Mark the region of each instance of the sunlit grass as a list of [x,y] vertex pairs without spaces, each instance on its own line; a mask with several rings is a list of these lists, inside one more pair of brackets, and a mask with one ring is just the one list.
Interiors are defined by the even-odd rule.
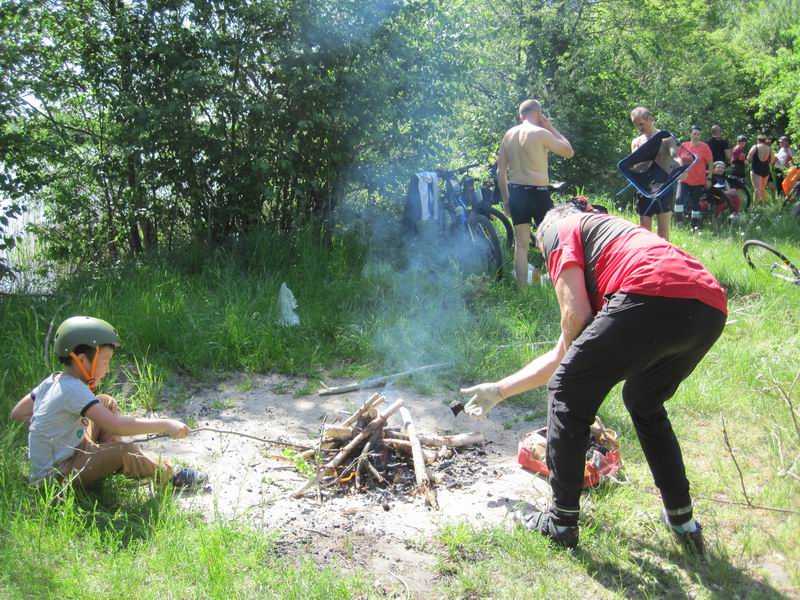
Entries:
[[[307,383],[283,391],[298,397],[315,391],[319,380],[329,376],[365,377],[446,359],[455,366],[419,380],[420,389],[454,390],[462,384],[499,378],[527,363],[558,337],[558,308],[551,287],[538,286],[519,292],[507,272],[502,281],[437,270],[438,262],[416,267],[394,247],[369,248],[368,240],[338,236],[326,247],[302,231],[294,240],[261,236],[232,249],[200,257],[193,252],[114,267],[97,279],[67,282],[54,298],[0,298],[1,357],[6,368],[0,374],[0,423],[5,423],[10,406],[48,374],[42,347],[50,320],[81,313],[98,315],[114,323],[124,340],[103,390],[126,395],[133,405],[150,411],[165,400],[174,406],[189,397],[177,381],[212,379],[222,370],[239,376],[238,391],[248,393],[257,374],[276,371],[305,375]],[[560,552],[529,533],[457,523],[445,527],[439,535],[440,593],[452,597],[552,598],[777,597],[788,586],[800,587],[799,517],[717,502],[745,502],[739,475],[722,441],[722,417],[731,436],[749,497],[753,503],[795,510],[799,483],[786,473],[800,454],[800,443],[775,382],[788,387],[800,367],[800,287],[749,270],[741,256],[742,239],[761,237],[800,261],[800,228],[790,220],[775,217],[696,233],[674,228],[672,240],[707,264],[729,291],[730,317],[723,337],[667,406],[683,449],[698,509],[715,557],[705,568],[688,563],[656,520],[660,503],[617,389],[602,406],[601,418],[620,433],[629,485],[593,491],[584,502],[582,545],[577,553]],[[178,510],[170,497],[152,496],[116,477],[94,492],[71,495],[52,506],[26,485],[25,432],[6,428],[0,438],[0,591],[3,597],[297,597],[366,597],[375,592],[366,578],[276,557],[273,534],[256,533],[242,524],[205,523]],[[299,328],[277,326],[277,288],[285,280],[298,299]],[[541,390],[513,400],[532,424],[543,416],[546,398]],[[771,584],[777,563],[789,582]]]

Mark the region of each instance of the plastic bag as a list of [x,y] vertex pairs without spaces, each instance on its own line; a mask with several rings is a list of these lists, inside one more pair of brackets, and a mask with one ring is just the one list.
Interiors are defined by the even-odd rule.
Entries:
[[290,326],[296,326],[300,324],[300,317],[294,312],[298,305],[296,300],[292,292],[284,282],[280,287],[278,297],[279,311],[280,315],[278,321],[279,325]]
[[[583,485],[584,489],[595,487],[605,478],[615,475],[622,465],[619,449],[618,437],[615,431],[605,428],[598,416],[591,428],[591,436],[590,445],[587,450]],[[528,433],[519,443],[517,460],[522,467],[532,471],[546,478],[550,475],[546,462],[546,427]]]
[[[528,264],[527,277],[527,281],[528,285],[538,284],[542,283],[542,278],[543,276],[540,272],[536,267],[529,263]],[[516,273],[515,271],[511,273],[516,280]]]

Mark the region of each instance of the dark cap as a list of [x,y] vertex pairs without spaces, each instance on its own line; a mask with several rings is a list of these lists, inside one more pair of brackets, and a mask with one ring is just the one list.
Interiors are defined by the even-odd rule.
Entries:
[[747,139],[748,138],[744,135],[738,135],[737,137],[737,141],[746,141]]
[[694,124],[691,126],[691,130],[694,131],[702,131],[702,129],[699,124]]

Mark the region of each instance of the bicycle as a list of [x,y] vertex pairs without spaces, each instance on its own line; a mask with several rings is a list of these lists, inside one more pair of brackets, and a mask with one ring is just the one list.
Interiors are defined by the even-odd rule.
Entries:
[[725,178],[731,188],[738,191],[742,200],[743,200],[741,208],[742,211],[747,211],[750,207],[752,199],[752,192],[746,185],[745,178],[726,174]]
[[757,240],[748,240],[743,243],[742,251],[749,266],[754,270],[771,274],[774,277],[787,281],[796,285],[800,285],[800,270],[783,254],[779,250],[764,242]]
[[[505,233],[505,246],[511,248],[514,240],[513,227],[505,214],[491,205],[498,203],[499,194],[495,194],[489,182],[485,181],[479,189],[475,187],[476,178],[465,174],[476,167],[478,162],[453,170],[437,170],[436,174],[444,183],[444,194],[441,204],[443,211],[441,216],[443,229],[453,235],[466,234],[466,239],[473,245],[478,247],[479,258],[489,272],[502,273],[503,255],[498,234],[492,221],[499,221]],[[463,175],[459,181],[458,175]]]

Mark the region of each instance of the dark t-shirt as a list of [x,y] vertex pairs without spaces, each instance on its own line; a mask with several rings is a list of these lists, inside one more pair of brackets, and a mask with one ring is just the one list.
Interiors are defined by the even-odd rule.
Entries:
[[730,148],[728,141],[722,138],[717,138],[711,137],[705,141],[712,151],[713,162],[721,161],[728,163],[725,154],[725,150]]

